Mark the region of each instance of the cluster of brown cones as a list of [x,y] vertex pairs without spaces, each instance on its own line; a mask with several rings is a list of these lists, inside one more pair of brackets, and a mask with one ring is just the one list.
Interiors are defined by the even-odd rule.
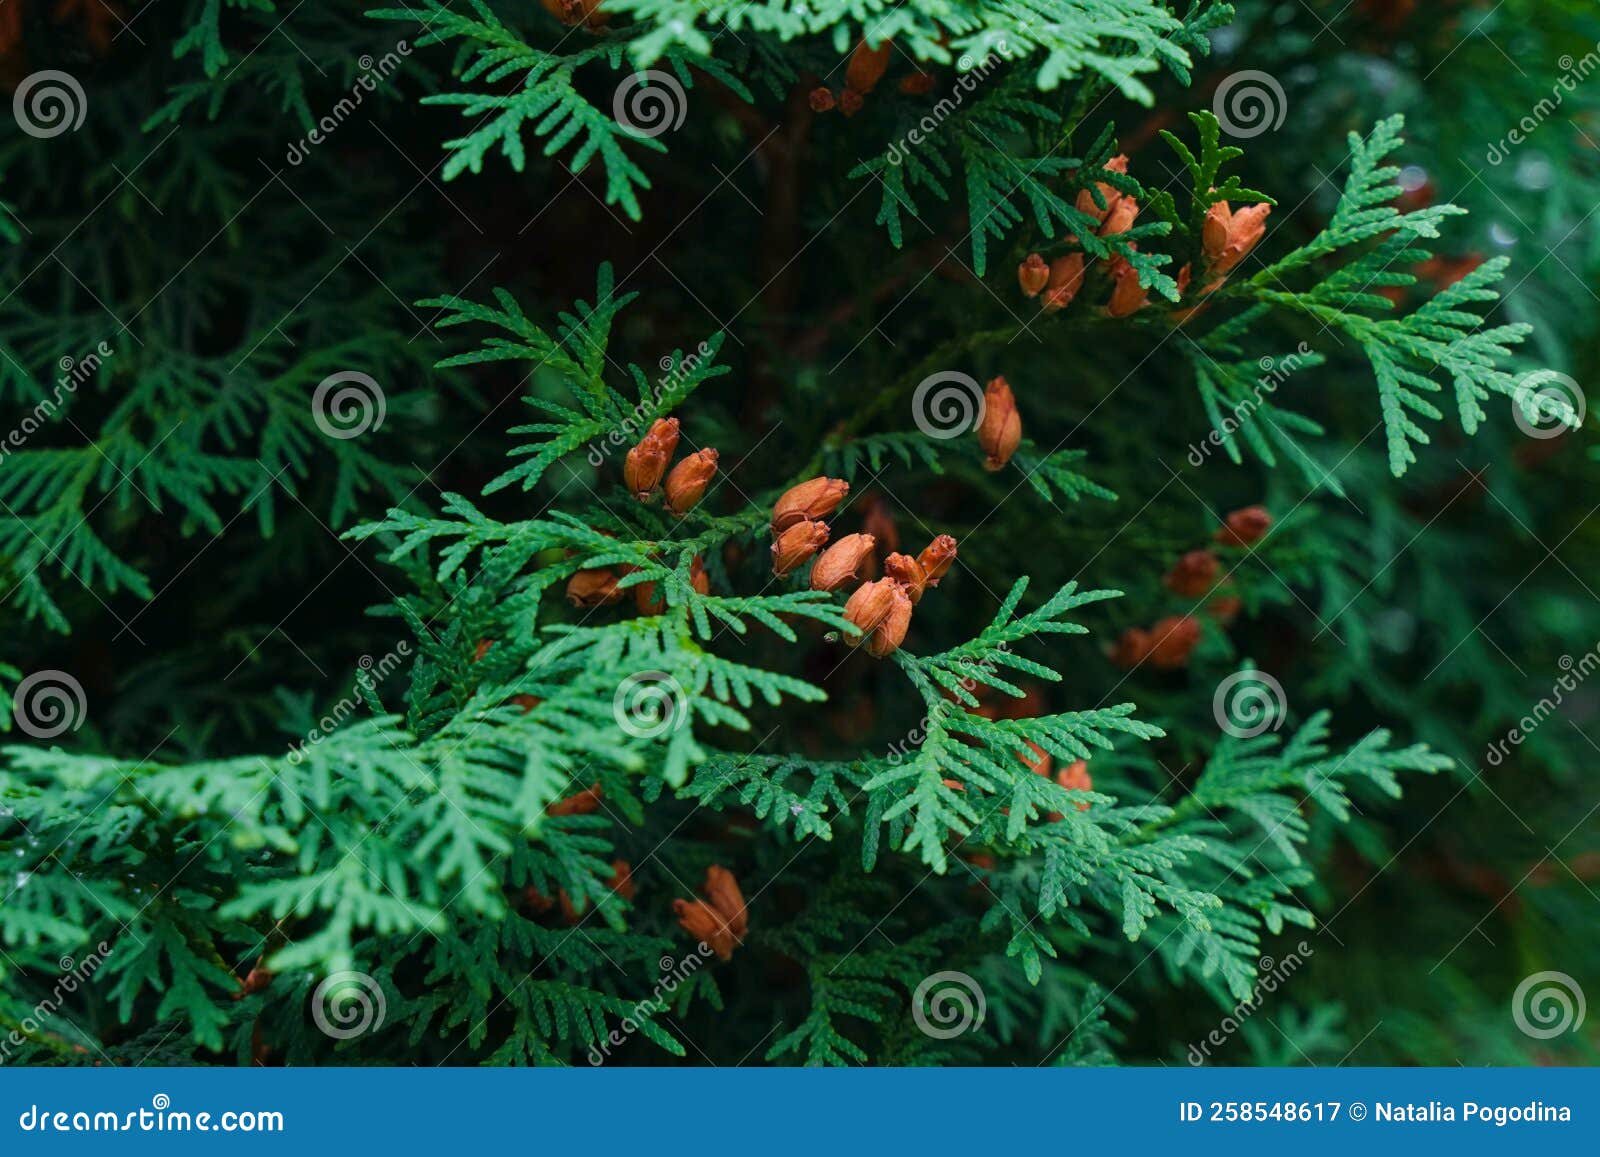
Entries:
[[[1270,206],[1262,202],[1234,212],[1226,201],[1217,201],[1207,212],[1201,239],[1202,280],[1201,300],[1215,292],[1262,237]],[[1069,305],[1083,287],[1088,267],[1085,253],[1076,250],[1047,262],[1039,253],[1032,253],[1018,268],[1018,283],[1025,297],[1039,300],[1045,312],[1059,311]],[[1074,207],[1098,223],[1097,235],[1106,238],[1128,232],[1141,210],[1136,198],[1099,181],[1093,189],[1080,190]],[[1106,272],[1111,288],[1104,307],[1107,317],[1128,317],[1149,305],[1148,290],[1140,285],[1137,272],[1124,256],[1118,255],[1109,262]],[[1186,293],[1194,271],[1191,264],[1184,264],[1175,277],[1180,295]],[[1108,172],[1127,173],[1129,159],[1121,154],[1104,165]],[[1176,312],[1180,321],[1186,319],[1201,307],[1197,305]],[[1076,244],[1077,238],[1069,235],[1067,245]]]
[[[652,502],[660,489],[665,509],[681,518],[701,501],[717,471],[719,455],[715,448],[705,448],[685,456],[669,469],[680,438],[678,418],[657,419],[639,442],[627,452],[624,464],[624,483],[639,502]],[[620,601],[624,592],[618,586],[619,577],[637,568],[623,568],[620,572],[607,567],[578,570],[569,580],[565,593],[573,606],[588,608],[610,605]],[[657,614],[665,607],[653,582],[634,585],[636,603],[643,614]],[[709,592],[709,581],[702,559],[697,556],[691,565],[691,585],[702,594]]]
[[[856,44],[846,65],[845,83],[836,97],[832,89],[823,84],[811,90],[808,98],[811,109],[817,113],[824,113],[837,108],[846,118],[855,115],[864,105],[866,96],[876,88],[887,72],[893,50],[889,38],[872,47],[863,39]],[[919,68],[899,81],[899,91],[911,95],[923,94],[931,90],[934,75]]]
[[[833,592],[861,579],[866,568],[875,564],[878,536],[865,531],[845,536],[823,550],[831,532],[822,519],[833,513],[849,491],[847,481],[818,476],[789,489],[775,504],[772,519],[774,574],[783,578],[811,559],[810,586],[816,590]],[[869,653],[881,659],[899,647],[908,629],[913,607],[930,587],[936,587],[956,559],[956,541],[949,535],[940,535],[916,557],[894,552],[883,560],[884,578],[861,583],[847,601],[843,614],[851,625],[844,635],[852,647],[865,643]]]
[[712,865],[707,871],[700,895],[704,898],[691,900],[675,899],[672,905],[680,926],[693,937],[713,950],[719,959],[726,961],[745,938],[748,926],[747,907],[737,880],[731,872],[718,865]]
[[[1117,666],[1130,670],[1146,663],[1158,669],[1169,670],[1184,668],[1202,637],[1202,623],[1190,614],[1163,617],[1148,628],[1132,627],[1123,631],[1109,656]],[[1184,599],[1199,599],[1213,589],[1221,572],[1221,561],[1210,548],[1200,548],[1184,553],[1163,578],[1163,586]],[[1212,536],[1216,544],[1246,549],[1261,539],[1273,523],[1272,515],[1262,506],[1256,505],[1232,511]],[[1223,627],[1230,625],[1243,605],[1236,595],[1222,594],[1208,602],[1206,613]]]

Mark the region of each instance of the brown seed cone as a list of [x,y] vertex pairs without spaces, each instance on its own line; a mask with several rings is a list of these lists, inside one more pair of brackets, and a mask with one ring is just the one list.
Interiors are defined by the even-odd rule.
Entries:
[[724,920],[711,905],[701,900],[676,899],[671,903],[679,925],[696,940],[712,949],[720,960],[730,960],[737,943]]
[[1233,212],[1226,201],[1218,201],[1208,211],[1202,233],[1202,251],[1213,275],[1223,275],[1234,269],[1264,236],[1266,220],[1271,211],[1271,206],[1265,203],[1258,203]]
[[1274,522],[1272,515],[1263,506],[1255,505],[1230,512],[1226,517],[1224,525],[1213,535],[1217,542],[1233,546],[1244,547],[1252,545],[1263,537]]
[[781,495],[774,506],[771,524],[772,532],[779,534],[801,521],[816,521],[825,518],[837,508],[849,491],[847,481],[819,476],[798,484]]
[[1003,468],[1017,449],[1022,437],[1022,425],[1011,389],[1004,376],[997,376],[986,386],[984,415],[977,431],[979,443],[985,454],[985,469],[992,472]]
[[934,83],[934,74],[919,70],[901,79],[898,86],[900,92],[909,95],[923,95],[930,91]]
[[616,603],[623,596],[617,589],[618,575],[609,568],[594,568],[576,571],[567,582],[566,595],[571,604],[578,607],[591,608]]
[[[1105,208],[1101,208],[1095,201],[1093,194],[1087,188],[1079,191],[1074,206],[1081,212],[1092,217],[1098,222],[1103,222],[1112,211],[1123,194],[1104,182],[1097,182],[1095,186],[1105,203]],[[1126,173],[1128,168],[1128,157],[1119,155],[1109,161],[1104,167],[1107,171]]]
[[1050,278],[1050,265],[1037,253],[1030,253],[1024,262],[1018,265],[1018,278],[1019,286],[1025,297],[1031,299],[1038,296],[1045,288]]
[[903,587],[891,579],[885,579],[891,586],[891,599],[889,612],[868,638],[866,648],[869,654],[877,658],[884,658],[900,646],[907,632],[912,616],[913,608],[911,600]]
[[681,516],[694,507],[704,495],[717,469],[718,450],[706,448],[686,457],[674,467],[665,482],[666,507],[673,513]]
[[860,577],[859,573],[866,560],[871,557],[877,541],[872,534],[858,533],[845,536],[822,552],[811,566],[810,584],[813,590],[833,591]]
[[713,865],[708,868],[701,892],[728,924],[729,929],[737,940],[742,942],[746,934],[748,925],[746,904],[741,890],[733,873],[719,865]]
[[1116,204],[1107,215],[1100,229],[1100,236],[1108,237],[1127,232],[1132,226],[1140,210],[1140,206],[1135,198],[1125,195],[1118,198]]
[[957,540],[949,535],[938,535],[919,555],[917,561],[924,570],[926,587],[937,587],[940,581],[950,569],[957,556]]
[[901,553],[894,553],[885,560],[884,567],[885,575],[903,587],[913,605],[919,603],[927,587],[927,574],[917,559]]
[[1052,312],[1065,308],[1076,296],[1083,283],[1085,272],[1085,259],[1083,253],[1073,253],[1056,259],[1050,264],[1048,280],[1043,292],[1042,309]]
[[1172,670],[1187,666],[1191,654],[1200,641],[1202,633],[1199,621],[1189,616],[1168,616],[1153,624],[1150,630],[1150,644],[1149,661],[1157,669]]
[[874,47],[869,47],[864,39],[858,42],[849,59],[846,70],[845,83],[848,88],[864,96],[873,90],[887,71],[892,51],[890,41],[886,39]]
[[571,796],[548,805],[546,809],[546,814],[554,817],[591,814],[600,807],[603,792],[600,784],[596,783],[588,788]]
[[1148,290],[1140,285],[1137,272],[1125,258],[1118,256],[1112,262],[1110,272],[1113,283],[1113,289],[1106,307],[1107,314],[1114,318],[1126,317],[1144,308],[1148,303]]
[[1199,549],[1185,553],[1164,577],[1163,583],[1172,592],[1184,598],[1197,598],[1207,592],[1215,582],[1220,570],[1220,563],[1215,554],[1208,550]]
[[888,578],[862,584],[848,599],[843,611],[844,618],[852,625],[845,633],[846,641],[853,646],[858,645],[882,623],[889,617],[894,605],[894,594],[900,588],[893,580]]
[[656,420],[640,442],[629,450],[624,462],[624,481],[628,489],[641,501],[647,499],[661,481],[676,449],[679,439],[679,423],[676,418]]
[[854,116],[863,107],[864,101],[860,93],[853,89],[846,87],[841,91],[838,102],[838,108],[842,115],[848,118]]
[[791,526],[778,536],[772,547],[774,574],[780,578],[786,577],[813,556],[828,541],[829,530],[822,522],[802,521]]
[[818,86],[810,91],[808,95],[808,103],[813,112],[818,114],[825,113],[834,109],[836,102],[832,92],[827,86]]

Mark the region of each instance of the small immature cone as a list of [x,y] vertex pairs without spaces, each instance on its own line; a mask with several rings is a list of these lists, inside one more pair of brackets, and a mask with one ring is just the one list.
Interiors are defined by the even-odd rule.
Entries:
[[599,809],[603,792],[601,786],[597,783],[588,788],[571,796],[548,805],[546,809],[546,814],[553,817],[590,814]]
[[985,453],[985,469],[992,472],[1003,468],[1013,455],[1021,441],[1022,425],[1011,389],[1003,375],[990,380],[986,388],[984,416],[977,430],[979,443]]
[[858,42],[849,59],[846,70],[845,83],[847,88],[864,96],[873,90],[885,74],[890,61],[892,50],[889,40],[885,39],[875,47],[869,47],[864,39]]
[[1048,280],[1044,290],[1042,306],[1046,311],[1053,312],[1066,307],[1077,294],[1083,283],[1085,271],[1085,259],[1083,253],[1073,253],[1056,259],[1050,263]]
[[1110,271],[1113,282],[1113,289],[1106,307],[1107,314],[1113,318],[1127,317],[1148,305],[1148,291],[1139,284],[1137,272],[1123,257],[1119,256],[1113,260]]
[[842,115],[848,118],[854,116],[863,107],[864,101],[860,93],[847,87],[841,91],[838,101],[838,108]]
[[606,886],[609,890],[623,899],[630,901],[634,899],[636,892],[636,888],[632,878],[631,866],[628,862],[621,860],[614,860],[612,864],[613,874],[606,882]]
[[885,578],[861,585],[848,599],[842,614],[851,626],[845,633],[846,641],[852,646],[858,645],[881,624],[887,620],[895,604],[895,594],[900,588],[892,579]]
[[494,644],[495,640],[486,638],[478,641],[475,647],[472,662],[480,662]]
[[1115,205],[1107,215],[1099,231],[1101,237],[1110,237],[1127,232],[1132,226],[1140,210],[1140,206],[1135,198],[1124,195],[1119,197]]
[[817,477],[798,484],[780,496],[774,507],[771,526],[774,533],[779,534],[799,522],[820,520],[832,513],[844,499],[849,489],[848,483],[841,479]]
[[1223,526],[1214,535],[1215,541],[1227,545],[1241,547],[1250,546],[1262,538],[1273,523],[1272,515],[1262,506],[1255,505],[1233,511],[1227,515]]
[[710,947],[721,961],[730,960],[737,943],[722,918],[710,904],[700,900],[674,899],[673,908],[679,925],[694,939]]
[[1109,656],[1112,663],[1121,668],[1130,670],[1142,664],[1149,656],[1152,644],[1149,632],[1142,628],[1130,627],[1121,633]]
[[746,934],[748,925],[746,904],[736,879],[732,872],[718,865],[713,865],[708,868],[701,892],[723,918],[737,941],[742,942]]
[[919,603],[927,587],[927,575],[919,560],[904,554],[896,553],[891,555],[885,560],[884,569],[887,577],[901,585],[913,605]]
[[857,533],[845,536],[821,553],[812,566],[810,581],[812,589],[823,591],[833,591],[860,577],[859,573],[865,561],[872,556],[877,542],[872,534]]
[[940,535],[921,552],[917,560],[924,572],[926,587],[937,587],[957,557],[957,540],[949,535]]
[[[1093,791],[1093,781],[1087,770],[1086,761],[1079,759],[1056,773],[1056,782],[1060,787],[1070,790]],[[1062,813],[1053,812],[1048,815],[1049,822],[1057,822],[1063,818]],[[1078,802],[1077,809],[1081,812],[1088,811],[1091,805],[1087,802]]]
[[1153,624],[1150,630],[1150,644],[1149,661],[1155,668],[1170,670],[1186,666],[1193,651],[1201,639],[1201,627],[1199,621],[1187,615],[1166,617]]
[[1234,269],[1260,240],[1265,233],[1265,222],[1271,211],[1271,206],[1261,202],[1233,213],[1226,201],[1218,201],[1208,211],[1202,233],[1202,251],[1213,274],[1222,275]]
[[825,86],[819,86],[809,91],[808,102],[813,112],[819,114],[831,111],[835,106],[835,98],[831,90]]
[[[1124,195],[1104,182],[1097,182],[1095,186],[1105,203],[1105,209],[1096,204],[1093,194],[1087,189],[1080,190],[1076,199],[1075,206],[1079,211],[1092,217],[1098,222],[1103,222]],[[1128,158],[1124,155],[1117,155],[1104,166],[1106,170],[1126,174],[1128,167]]]
[[686,457],[675,466],[667,477],[665,484],[666,506],[674,514],[683,515],[695,506],[704,495],[717,469],[718,453],[716,449],[706,448]]
[[535,710],[542,702],[541,698],[525,693],[511,695],[507,702],[520,708],[524,714],[528,714]]
[[679,421],[674,418],[656,420],[640,442],[628,451],[624,465],[624,480],[628,489],[641,501],[646,500],[660,482],[675,452],[679,439]]
[[892,579],[885,579],[891,586],[891,601],[888,613],[873,631],[867,642],[867,652],[877,658],[883,658],[898,648],[903,641],[908,629],[913,610],[912,602],[904,588]]
[[1021,290],[1025,297],[1031,299],[1038,296],[1045,288],[1050,278],[1051,266],[1037,253],[1030,253],[1026,260],[1018,266],[1018,279]]
[[1220,569],[1220,562],[1210,550],[1195,550],[1185,553],[1163,579],[1164,586],[1181,597],[1196,598],[1206,593],[1215,582]]
[[820,522],[804,521],[791,526],[778,536],[772,547],[774,574],[780,578],[786,577],[815,554],[827,541],[829,533],[828,528]]
[[609,568],[595,568],[576,571],[567,582],[566,595],[570,603],[577,607],[592,608],[616,603],[622,596],[617,587],[618,575]]

